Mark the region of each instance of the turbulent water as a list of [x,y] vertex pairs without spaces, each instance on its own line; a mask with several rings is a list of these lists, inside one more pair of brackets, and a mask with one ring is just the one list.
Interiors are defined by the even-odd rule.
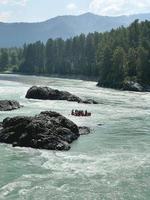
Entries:
[[[0,144],[0,200],[150,200],[150,93],[141,93],[117,91],[109,89],[97,88],[95,82],[88,82],[79,80],[75,80],[51,78],[31,76],[7,75],[0,75],[0,99],[14,99],[19,101],[24,107],[18,110],[0,113],[0,121],[7,117],[12,117],[18,115],[34,115],[45,110],[54,110],[64,115],[79,125],[85,125],[90,127],[92,131],[91,135],[82,136],[72,144],[71,150],[67,152],[59,152],[42,150],[38,150],[27,148],[14,148],[9,145],[4,144]],[[85,105],[72,102],[60,101],[52,101],[28,100],[24,97],[28,88],[33,85],[42,85],[69,91],[76,95],[83,97],[93,98],[99,102],[99,105]],[[78,118],[70,115],[71,109],[86,109],[92,112],[92,117],[86,118]]]

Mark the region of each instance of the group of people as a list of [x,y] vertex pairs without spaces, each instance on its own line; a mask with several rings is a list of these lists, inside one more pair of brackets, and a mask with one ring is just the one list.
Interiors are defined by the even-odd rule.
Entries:
[[84,110],[72,110],[71,113],[71,115],[78,116],[91,116],[91,113],[87,112],[87,110],[83,111]]

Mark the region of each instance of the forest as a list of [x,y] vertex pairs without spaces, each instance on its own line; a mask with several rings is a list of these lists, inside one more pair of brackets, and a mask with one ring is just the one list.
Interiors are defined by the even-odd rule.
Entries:
[[50,39],[44,45],[42,42],[38,41],[32,44],[26,44],[21,48],[11,48],[7,49],[3,48],[0,49],[0,72],[9,71],[28,74],[51,75],[51,74],[64,75],[83,75],[89,77],[96,77],[99,81],[99,86],[114,88],[121,88],[126,81],[135,81],[144,84],[150,84],[150,21],[140,22],[136,20],[127,28],[121,27],[115,30],[113,28],[110,32],[100,33],[90,33],[87,35],[82,34],[78,36],[65,40],[59,38],[54,40]]

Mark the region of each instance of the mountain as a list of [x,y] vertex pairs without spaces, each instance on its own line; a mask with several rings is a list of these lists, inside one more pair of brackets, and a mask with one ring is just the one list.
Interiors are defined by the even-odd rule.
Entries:
[[48,38],[52,38],[54,39],[59,37],[64,39],[72,37],[79,34],[83,33],[87,34],[87,33],[96,31],[101,32],[108,31],[114,28],[114,29],[119,27],[123,25],[124,26],[126,27],[136,19],[139,19],[140,21],[147,20],[145,19],[150,20],[150,13],[146,14],[139,14],[127,16],[124,15],[122,16],[113,17],[109,16],[101,16],[90,13],[86,13],[78,16],[59,16],[43,22],[33,23],[4,23],[0,22],[0,48],[3,47],[17,47],[21,46],[25,43],[29,43],[34,42],[40,40],[44,42],[46,42]]

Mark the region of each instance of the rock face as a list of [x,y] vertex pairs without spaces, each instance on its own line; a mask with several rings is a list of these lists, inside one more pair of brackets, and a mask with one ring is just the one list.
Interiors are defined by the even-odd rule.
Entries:
[[60,150],[69,150],[70,148],[70,144],[79,137],[79,130],[76,124],[66,118],[58,113],[49,111],[45,111],[47,112],[42,112],[34,117],[20,117],[8,118],[4,119],[2,123],[0,125],[0,142],[2,143],[6,143],[14,145],[12,146],[30,147],[39,149]]
[[149,85],[141,84],[137,82],[131,81],[126,81],[128,82],[124,83],[123,88],[123,90],[133,91],[138,92],[150,92],[150,86]]
[[[119,86],[114,88],[115,87],[110,87],[109,85],[109,88],[119,89],[127,91],[143,92],[150,92],[150,85],[141,84],[137,82],[133,81],[125,81],[120,88]],[[97,86],[102,87],[104,87],[104,85],[100,84],[100,80],[97,85]]]
[[143,86],[136,82],[130,81],[126,82],[123,86],[123,90],[134,91],[139,92],[143,92],[144,90]]
[[70,93],[65,91],[61,91],[49,88],[50,87],[40,87],[34,86],[32,87],[27,91],[26,98],[33,99],[50,100],[64,100],[76,102],[81,103],[92,104],[96,104],[97,102],[93,100],[89,99],[87,100],[83,100],[80,98]]
[[0,111],[9,111],[20,108],[21,107],[23,106],[19,106],[21,105],[16,101],[8,100],[0,100]]

